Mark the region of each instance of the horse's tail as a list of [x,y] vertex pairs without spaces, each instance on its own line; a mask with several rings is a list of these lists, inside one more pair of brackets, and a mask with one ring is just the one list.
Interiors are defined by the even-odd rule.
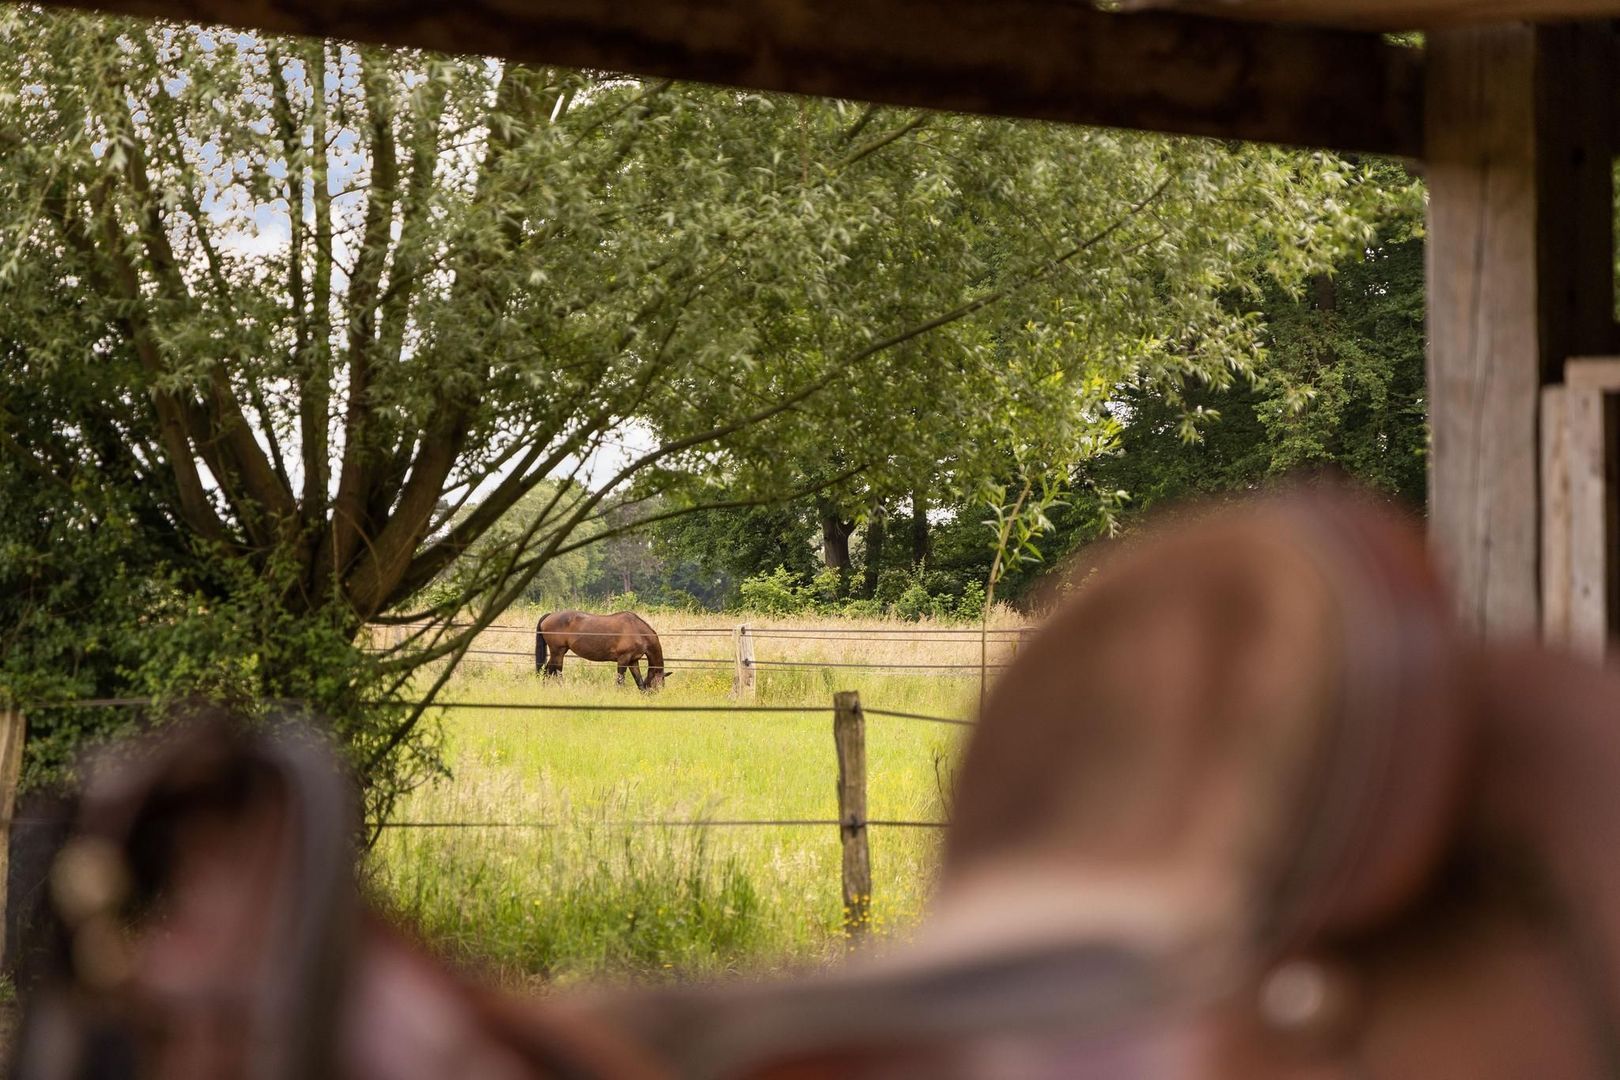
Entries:
[[543,623],[550,613],[542,615],[536,624],[535,641],[535,663],[537,672],[543,672],[547,656],[547,647],[542,629]]

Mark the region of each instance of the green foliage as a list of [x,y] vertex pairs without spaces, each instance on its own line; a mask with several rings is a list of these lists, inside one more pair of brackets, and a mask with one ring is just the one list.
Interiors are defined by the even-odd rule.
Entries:
[[972,580],[962,584],[950,575],[917,571],[891,570],[882,575],[877,593],[871,598],[846,598],[839,596],[839,576],[836,570],[824,567],[808,581],[779,565],[772,571],[745,578],[739,586],[739,608],[743,611],[778,617],[800,614],[856,618],[894,617],[911,621],[926,620],[978,619],[986,606],[983,586]]
[[895,600],[890,609],[896,617],[910,621],[918,621],[926,618],[939,619],[945,617],[945,606],[940,599],[930,594],[920,581],[913,581]]
[[839,571],[830,567],[821,567],[811,579],[806,590],[808,598],[814,606],[825,608],[837,605],[840,599],[843,588],[843,582]]
[[898,601],[901,595],[907,591],[913,583],[913,573],[910,569],[890,567],[880,571],[872,599],[881,604],[891,605]]
[[[638,521],[807,494],[864,508],[937,473],[937,488],[968,498],[1015,453],[1065,469],[1111,450],[1121,427],[1106,407],[1122,387],[1229,386],[1256,370],[1264,325],[1230,295],[1289,288],[1367,238],[1366,220],[1387,194],[1334,156],[809,101],[622,77],[10,6],[0,14],[0,361],[6,415],[43,409],[47,439],[8,439],[0,451],[29,511],[0,575],[29,582],[24,599],[0,598],[0,622],[28,626],[40,643],[4,662],[7,695],[174,690],[307,696],[331,711],[363,777],[385,792],[409,784],[435,757],[422,712],[397,706],[403,686],[433,696],[483,622],[521,597],[590,586],[575,555],[593,544],[616,554],[597,566],[624,591],[653,544],[631,538]],[[385,658],[360,653],[367,621],[411,616],[428,628]],[[801,574],[803,553],[781,552],[780,565]]]
[[967,582],[951,613],[954,618],[963,621],[980,621],[986,613],[987,599],[985,585],[976,579]]
[[807,609],[811,602],[805,589],[794,574],[781,565],[773,571],[753,576],[741,582],[739,589],[741,604],[744,610],[753,611],[775,616],[790,615]]

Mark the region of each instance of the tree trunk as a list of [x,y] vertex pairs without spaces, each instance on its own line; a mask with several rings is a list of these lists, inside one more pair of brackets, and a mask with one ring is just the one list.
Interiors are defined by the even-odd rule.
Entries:
[[822,511],[823,551],[824,564],[828,567],[839,571],[841,576],[847,577],[850,567],[850,552],[849,539],[854,530],[854,522],[843,520],[835,510],[828,509]]
[[871,598],[875,593],[883,559],[886,542],[886,509],[880,504],[873,508],[867,522],[865,534],[865,563],[863,574],[861,595],[866,598]]
[[911,559],[913,566],[921,566],[927,559],[930,547],[929,523],[927,517],[928,504],[926,491],[919,489],[912,492],[911,543]]
[[1315,310],[1327,312],[1337,310],[1337,293],[1335,277],[1329,273],[1323,273],[1312,276],[1311,283]]

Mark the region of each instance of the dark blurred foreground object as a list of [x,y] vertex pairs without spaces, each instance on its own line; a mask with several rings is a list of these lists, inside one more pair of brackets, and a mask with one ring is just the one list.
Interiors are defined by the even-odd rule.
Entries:
[[1536,649],[1490,649],[1458,639],[1413,528],[1350,493],[1315,488],[1198,517],[1114,552],[1001,678],[964,757],[936,902],[915,940],[899,951],[800,979],[527,1001],[499,997],[467,983],[358,908],[345,786],[314,742],[295,733],[245,734],[221,722],[195,727],[95,774],[51,883],[58,927],[50,971],[30,1002],[18,1076],[25,1080],[143,1077],[527,1080],[534,1077],[942,1078],[1436,1078],[1572,1080],[1620,1075],[1620,679]]

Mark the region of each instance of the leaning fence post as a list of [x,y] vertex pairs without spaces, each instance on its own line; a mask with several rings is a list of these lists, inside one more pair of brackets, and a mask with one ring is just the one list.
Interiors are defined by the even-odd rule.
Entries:
[[838,785],[840,829],[842,848],[842,887],[845,931],[852,940],[864,937],[870,928],[871,875],[867,823],[866,759],[863,715],[858,692],[842,691],[834,695],[834,732],[839,766]]
[[[10,847],[26,730],[26,718],[20,710],[0,707],[0,819],[6,827],[0,837],[0,951],[3,951],[7,921],[7,889]],[[0,961],[7,959],[0,955]]]
[[734,693],[739,697],[753,698],[755,692],[754,641],[747,624],[740,624],[734,628],[735,671],[734,682]]

